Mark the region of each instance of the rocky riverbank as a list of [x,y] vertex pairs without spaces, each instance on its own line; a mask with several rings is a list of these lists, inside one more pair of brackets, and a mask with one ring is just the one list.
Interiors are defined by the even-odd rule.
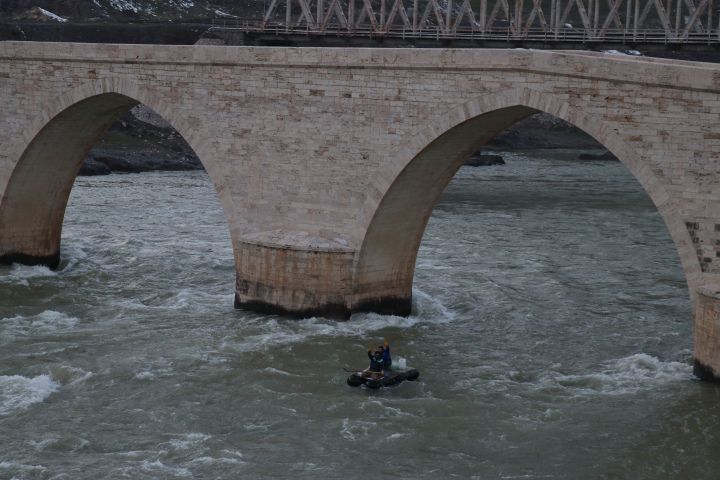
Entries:
[[564,150],[563,156],[580,160],[599,161],[617,161],[618,159],[587,133],[556,117],[543,113],[539,113],[521,121],[497,135],[482,149],[471,157],[466,164],[470,166],[481,166],[496,165],[505,163],[500,153],[510,151],[515,152],[545,150]]
[[242,2],[235,0],[166,0],[162,1],[156,0],[1,0],[0,5],[0,18],[16,21],[71,23],[94,22],[98,23],[163,22],[190,22],[198,20],[244,18],[242,19],[262,18],[264,3],[250,1]]
[[520,151],[524,150],[553,149],[561,148],[566,149],[589,150],[603,148],[590,135],[568,123],[551,115],[540,113],[531,116],[518,122],[493,138],[485,148],[489,150]]
[[132,173],[150,171],[200,170],[204,168],[192,149],[174,128],[153,111],[143,106],[139,106],[134,108],[120,120],[114,124],[96,146],[90,151],[80,172],[81,175],[100,175],[112,173]]

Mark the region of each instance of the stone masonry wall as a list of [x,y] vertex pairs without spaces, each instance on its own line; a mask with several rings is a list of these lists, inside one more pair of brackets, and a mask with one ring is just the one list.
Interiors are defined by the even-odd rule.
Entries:
[[695,306],[695,321],[694,325],[695,347],[695,374],[703,379],[716,380],[720,377],[720,350],[718,346],[720,342],[720,289],[710,288],[703,288],[699,290]]

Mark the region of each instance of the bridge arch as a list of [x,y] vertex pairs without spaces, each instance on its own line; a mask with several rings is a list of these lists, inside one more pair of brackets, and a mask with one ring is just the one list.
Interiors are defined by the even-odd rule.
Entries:
[[410,314],[412,286],[417,255],[428,220],[442,193],[467,158],[499,133],[522,119],[535,113],[544,112],[566,121],[583,130],[614,154],[626,167],[647,193],[659,211],[678,250],[680,259],[693,300],[696,288],[700,285],[702,272],[686,228],[670,197],[641,154],[631,147],[600,118],[589,116],[560,98],[527,88],[518,88],[501,93],[479,97],[427,121],[428,125],[417,133],[408,145],[400,149],[399,155],[381,170],[374,184],[374,193],[364,206],[360,249],[356,257],[354,284],[356,310],[370,310],[391,313]]
[[203,129],[198,120],[182,114],[181,105],[171,105],[153,92],[121,79],[106,80],[87,83],[61,95],[44,105],[16,144],[18,148],[10,156],[17,159],[5,185],[0,202],[0,263],[43,264],[55,268],[60,260],[60,243],[65,211],[74,182],[87,154],[112,124],[137,105],[143,104],[162,116],[187,142],[203,164],[216,188],[229,225],[233,225],[232,200],[223,187],[224,180],[213,163],[213,154],[196,132]]

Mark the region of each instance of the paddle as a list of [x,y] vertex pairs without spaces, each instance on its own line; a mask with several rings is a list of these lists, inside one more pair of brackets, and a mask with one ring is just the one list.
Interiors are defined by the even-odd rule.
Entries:
[[355,373],[363,375],[369,374],[376,379],[384,377],[388,376],[386,375],[388,374],[381,372],[374,372],[367,370],[369,369],[359,370],[351,370],[347,368],[344,367],[343,370],[348,373]]

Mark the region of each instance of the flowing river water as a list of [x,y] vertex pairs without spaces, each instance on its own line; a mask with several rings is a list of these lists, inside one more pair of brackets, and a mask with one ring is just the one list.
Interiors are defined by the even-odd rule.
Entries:
[[[234,268],[227,224],[206,173],[155,173],[78,178],[66,216],[61,267],[56,273],[42,267],[0,267],[0,479],[301,478],[500,478],[605,479],[716,478],[720,469],[720,388],[693,379],[691,365],[692,333],[690,300],[676,251],[656,208],[624,167],[616,162],[574,162],[557,153],[542,158],[509,154],[506,166],[461,169],[433,213],[417,262],[413,316],[406,318],[361,314],[344,323],[318,318],[294,320],[233,309]],[[390,339],[396,357],[421,371],[420,381],[378,391],[347,387],[344,366],[365,367],[367,346],[385,338]]]

